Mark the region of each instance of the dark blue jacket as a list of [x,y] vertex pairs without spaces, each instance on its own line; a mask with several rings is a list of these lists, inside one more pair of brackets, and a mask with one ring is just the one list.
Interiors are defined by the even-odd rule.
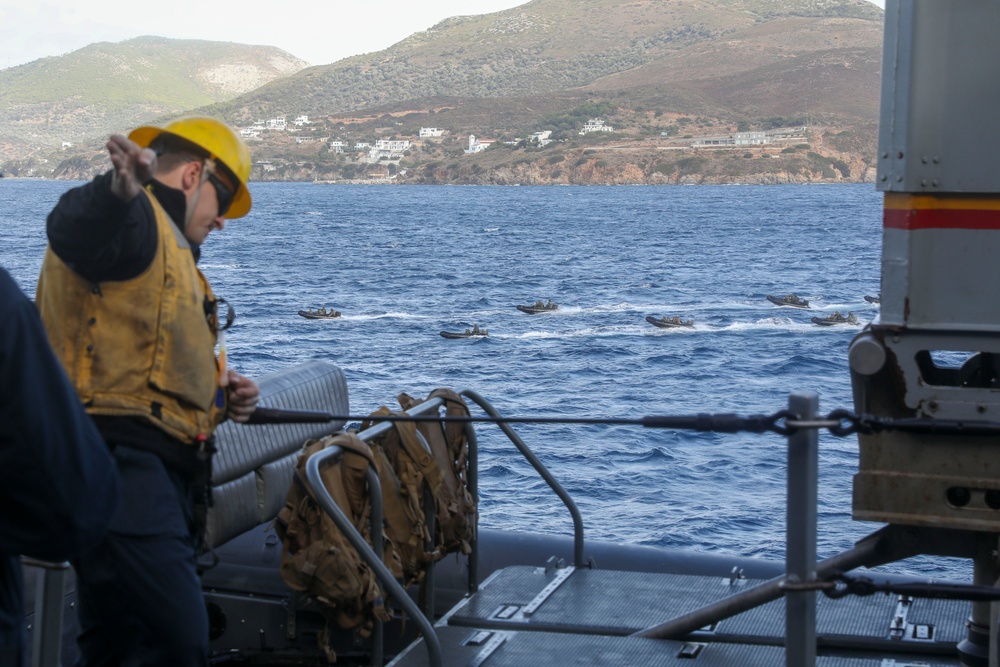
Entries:
[[19,665],[24,660],[23,601],[19,555],[51,561],[64,561],[79,555],[97,543],[104,534],[118,502],[118,476],[108,450],[50,347],[36,308],[4,270],[0,268],[0,665]]

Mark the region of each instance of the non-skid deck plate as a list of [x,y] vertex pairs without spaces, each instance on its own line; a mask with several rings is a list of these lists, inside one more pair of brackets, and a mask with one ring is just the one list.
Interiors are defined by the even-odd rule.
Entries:
[[[442,667],[524,667],[530,665],[542,665],[550,667],[584,666],[589,667],[620,667],[633,665],[647,667],[786,667],[785,651],[779,647],[724,644],[703,644],[612,636],[558,634],[539,632],[486,631],[452,626],[435,628],[442,647]],[[820,656],[815,667],[905,667],[943,663],[911,662],[896,660]],[[388,667],[424,667],[429,665],[426,647],[422,640],[413,644],[390,663]]]
[[[541,568],[510,567],[493,574],[476,595],[461,603],[446,616],[448,624],[465,627],[626,636],[748,589],[761,581],[699,576],[581,569],[567,576]],[[912,600],[884,594],[833,599],[817,593],[817,646],[865,650],[953,654],[956,643],[965,637],[965,620],[970,612],[969,602],[919,599]],[[778,599],[691,634],[700,641],[747,643],[780,646],[785,642],[785,600]]]

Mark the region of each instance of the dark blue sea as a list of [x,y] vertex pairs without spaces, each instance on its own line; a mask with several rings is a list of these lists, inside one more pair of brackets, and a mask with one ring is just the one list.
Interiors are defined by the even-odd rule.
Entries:
[[[809,316],[853,311],[864,325],[878,312],[862,297],[879,293],[882,197],[871,185],[606,187],[363,186],[253,183],[254,211],[208,238],[200,265],[217,292],[237,308],[237,320],[227,337],[231,365],[256,377],[310,359],[325,359],[345,369],[354,414],[389,405],[402,390],[419,397],[440,386],[475,389],[509,417],[562,416],[621,418],[706,412],[773,413],[786,407],[790,391],[817,391],[822,413],[852,407],[847,347],[862,326],[818,327]],[[522,425],[516,429],[579,503],[590,538],[779,559],[784,553],[786,441],[778,436],[697,434],[618,425]],[[570,534],[569,516],[497,428],[480,427],[482,525]],[[0,180],[0,261],[32,295],[45,245],[44,219],[60,194],[74,183],[7,179]],[[820,438],[820,557],[831,556],[878,527],[850,520],[851,479],[857,465],[857,440],[823,433]],[[966,562],[919,559],[891,569],[968,579]],[[693,330],[660,330],[643,321],[648,314],[694,319]],[[793,293],[811,301],[812,312],[774,307],[764,296]],[[531,316],[515,310],[515,304],[547,299],[559,303],[558,313]],[[474,326],[489,328],[487,339],[443,340],[438,332]],[[343,317],[325,322],[302,319],[297,310],[322,306],[342,311]]]

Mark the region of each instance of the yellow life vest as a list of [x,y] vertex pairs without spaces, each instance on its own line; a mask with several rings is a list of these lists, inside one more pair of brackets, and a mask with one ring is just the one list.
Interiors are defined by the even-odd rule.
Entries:
[[89,282],[71,269],[48,247],[39,278],[36,300],[52,346],[65,367],[88,412],[95,415],[142,417],[184,443],[194,443],[202,436],[210,436],[225,414],[223,395],[219,389],[220,368],[215,355],[217,321],[205,312],[214,313],[214,296],[208,283],[196,265],[189,243],[153,195],[144,191],[154,210],[158,241],[157,251],[151,265],[139,276],[123,281]]

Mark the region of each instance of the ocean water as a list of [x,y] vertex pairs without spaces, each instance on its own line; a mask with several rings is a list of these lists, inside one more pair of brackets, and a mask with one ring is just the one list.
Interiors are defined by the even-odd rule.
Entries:
[[[324,358],[346,372],[353,414],[364,414],[406,392],[419,397],[440,386],[475,389],[506,416],[631,418],[704,412],[773,413],[786,408],[790,391],[816,391],[822,412],[853,407],[847,362],[848,343],[878,311],[862,298],[879,292],[882,196],[867,185],[636,187],[541,187],[363,186],[253,183],[254,211],[208,238],[200,265],[218,293],[236,307],[237,320],[227,337],[231,365],[255,377],[307,360]],[[610,424],[577,426],[526,424],[515,428],[579,503],[589,538],[757,557],[784,557],[786,441],[775,434],[703,434]],[[570,534],[572,521],[559,502],[496,427],[480,425],[482,525]],[[70,183],[3,179],[0,183],[0,262],[31,295],[45,246],[44,217]],[[820,435],[819,556],[831,556],[880,526],[850,520],[851,478],[857,467],[857,440]],[[971,570],[966,562],[920,558],[886,569],[967,579]],[[643,321],[646,315],[676,315],[696,321],[693,329],[660,330]],[[838,311],[856,313],[859,326],[817,327],[808,318]],[[774,307],[764,297],[794,293],[813,302],[813,311]],[[490,329],[487,339],[445,340],[437,332],[475,325]],[[323,306],[343,311],[337,320],[311,321],[297,316],[298,309]],[[559,312],[530,316],[513,306],[552,298]]]

